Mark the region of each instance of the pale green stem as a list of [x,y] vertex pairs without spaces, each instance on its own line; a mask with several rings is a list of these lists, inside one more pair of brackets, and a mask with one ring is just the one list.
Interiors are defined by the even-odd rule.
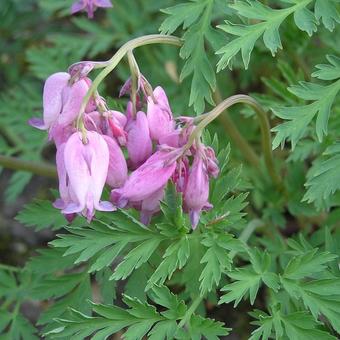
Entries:
[[131,76],[131,98],[133,109],[133,115],[135,115],[137,111],[136,104],[137,106],[137,97],[138,83],[140,75],[140,71],[136,60],[134,56],[132,51],[128,51],[127,56],[128,56],[128,60]]
[[21,270],[21,268],[5,264],[1,264],[0,262],[0,269],[1,269],[14,272],[20,272]]
[[25,171],[30,172],[34,174],[47,177],[56,178],[57,174],[56,167],[52,165],[45,163],[41,162],[41,163],[23,160],[13,157],[0,155],[0,166],[2,166],[6,168],[21,171]]
[[264,154],[265,163],[272,181],[282,190],[282,182],[280,177],[277,173],[275,168],[273,155],[272,150],[272,146],[270,128],[269,122],[266,113],[257,101],[251,97],[246,95],[235,95],[228,98],[215,107],[212,111],[208,112],[208,113],[196,118],[195,121],[200,121],[196,127],[193,132],[190,136],[188,142],[185,147],[186,150],[190,148],[194,141],[197,135],[199,135],[204,128],[215,119],[228,108],[236,104],[241,103],[246,104],[252,107],[257,115],[260,124],[261,132],[261,138],[263,154]]
[[192,315],[195,311],[203,299],[205,297],[201,296],[198,296],[193,302],[185,314],[183,318],[178,325],[179,328],[182,328],[190,319]]
[[168,35],[154,34],[156,35],[148,35],[144,36],[131,40],[126,43],[116,52],[112,58],[105,63],[106,67],[102,70],[94,80],[83,100],[78,117],[77,122],[77,128],[81,130],[81,125],[82,117],[85,111],[86,106],[90,99],[97,89],[99,85],[105,78],[118,64],[127,53],[135,48],[146,45],[150,44],[154,44],[161,43],[174,45],[181,46],[182,42],[180,38],[174,36]]

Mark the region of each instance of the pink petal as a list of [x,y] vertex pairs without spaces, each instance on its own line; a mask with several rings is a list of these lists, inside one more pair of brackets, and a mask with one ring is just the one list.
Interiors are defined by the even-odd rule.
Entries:
[[45,126],[49,128],[58,118],[60,113],[62,109],[63,102],[62,101],[62,94],[63,90],[67,87],[70,76],[68,73],[63,72],[59,72],[52,75],[47,78],[44,85],[43,96],[43,102],[44,114],[43,112]]
[[151,155],[152,151],[152,144],[149,132],[148,122],[145,113],[141,111],[139,111],[136,116],[136,120],[130,123],[128,129],[128,133],[127,148],[129,156],[131,162],[133,167],[135,168],[141,164]]
[[39,118],[34,117],[34,118],[29,119],[28,124],[31,125],[31,126],[41,130],[47,130],[49,127],[45,125],[43,120]]
[[151,138],[156,141],[172,132],[175,125],[172,114],[167,97],[164,91],[161,87],[157,87],[153,93],[156,101],[155,103],[152,97],[148,97],[147,116],[149,125],[150,133]]
[[79,0],[72,4],[71,9],[71,14],[75,14],[77,12],[81,11],[85,9],[86,5],[85,1],[81,0]]
[[[109,150],[107,144],[102,136],[95,132],[89,131],[87,133],[88,143],[85,145],[84,152],[85,159],[87,160],[89,167],[91,179],[90,190],[93,196],[93,204],[96,209],[101,210],[101,207],[99,203],[105,183],[107,177],[109,164]],[[88,210],[91,207],[87,206]]]
[[85,207],[87,202],[87,195],[90,189],[91,183],[91,176],[90,169],[88,165],[87,161],[84,156],[86,146],[82,142],[82,137],[81,133],[77,132],[72,134],[66,143],[64,153],[64,157],[65,167],[67,174],[69,178],[69,184],[72,189],[77,200],[78,204],[71,204],[63,210],[63,213],[73,213],[82,211]]
[[107,136],[103,136],[108,146],[109,152],[109,164],[107,177],[106,182],[110,187],[115,188],[121,187],[126,181],[128,175],[128,171],[126,161],[123,153],[119,146],[114,139]]
[[113,6],[111,2],[112,1],[106,0],[94,0],[94,2],[95,6],[105,8],[109,8],[113,7]]
[[72,85],[72,86],[67,89],[64,95],[64,99],[65,101],[63,109],[59,117],[58,122],[61,125],[67,125],[72,123],[77,117],[80,111],[80,109],[83,99],[87,92],[89,88],[87,83],[83,78]]

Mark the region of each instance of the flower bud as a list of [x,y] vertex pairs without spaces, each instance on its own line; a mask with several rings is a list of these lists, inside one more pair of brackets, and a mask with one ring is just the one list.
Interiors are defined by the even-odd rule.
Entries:
[[184,198],[185,208],[189,211],[189,215],[193,229],[195,229],[199,221],[200,213],[204,207],[208,206],[209,188],[209,178],[207,170],[202,158],[201,150],[198,150],[195,155],[194,159],[188,178],[184,194]]
[[136,114],[136,119],[131,121],[127,123],[126,129],[128,134],[127,141],[127,148],[132,168],[136,168],[140,165],[144,163],[147,158],[151,155],[152,151],[152,144],[149,133],[148,121],[144,112],[140,111]]
[[152,139],[158,142],[161,138],[167,135],[173,131],[175,126],[172,113],[169,104],[167,97],[163,89],[158,86],[153,92],[153,97],[148,97],[147,113],[148,123],[149,123],[150,135]]
[[109,153],[109,161],[108,172],[106,182],[110,187],[115,188],[121,187],[125,182],[127,178],[128,174],[127,164],[122,151],[116,141],[112,138],[104,135],[103,137],[108,145]]
[[164,187],[162,187],[162,188],[156,191],[148,197],[142,201],[141,208],[140,218],[142,223],[146,225],[150,223],[152,215],[159,211],[160,209],[160,201],[163,199],[164,195]]

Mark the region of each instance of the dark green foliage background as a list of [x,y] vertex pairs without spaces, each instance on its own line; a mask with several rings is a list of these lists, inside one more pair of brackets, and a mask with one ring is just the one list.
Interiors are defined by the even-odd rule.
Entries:
[[[278,190],[271,181],[262,158],[260,128],[253,110],[239,104],[211,125],[204,136],[205,142],[214,148],[220,162],[221,176],[211,184],[210,200],[215,208],[202,216],[198,230],[191,233],[187,217],[180,208],[181,200],[172,186],[168,187],[161,214],[154,218],[149,230],[142,227],[135,211],[99,214],[90,225],[79,216],[70,227],[51,203],[57,183],[41,181],[27,172],[2,170],[3,184],[1,196],[3,213],[14,205],[19,212],[15,221],[37,231],[51,229],[49,244],[41,243],[41,249],[31,249],[20,259],[9,256],[5,241],[0,240],[0,336],[6,339],[36,339],[40,337],[72,339],[103,339],[115,333],[128,339],[140,339],[145,335],[151,339],[232,339],[337,339],[340,332],[340,221],[340,148],[339,144],[340,128],[340,67],[339,0],[180,0],[113,0],[114,9],[96,11],[94,20],[89,20],[84,13],[70,17],[71,0],[1,0],[0,8],[0,154],[36,162],[54,162],[54,151],[45,134],[26,125],[29,118],[41,115],[43,82],[50,73],[67,70],[69,65],[80,60],[107,60],[123,44],[132,38],[155,33],[172,34],[183,38],[183,47],[155,45],[138,48],[135,55],[142,72],[154,87],[160,85],[167,91],[174,114],[194,116],[210,110],[215,104],[231,95],[242,93],[252,95],[266,109],[272,129],[275,164],[285,187],[284,192]],[[117,98],[121,86],[130,74],[125,59],[99,88],[113,109],[123,109],[127,99]],[[230,133],[234,125],[260,159],[259,165],[250,164],[245,151]],[[38,198],[23,207],[29,185],[37,186]],[[31,317],[24,307],[28,300],[38,305],[39,316]],[[12,238],[2,232],[0,224],[0,238]]]

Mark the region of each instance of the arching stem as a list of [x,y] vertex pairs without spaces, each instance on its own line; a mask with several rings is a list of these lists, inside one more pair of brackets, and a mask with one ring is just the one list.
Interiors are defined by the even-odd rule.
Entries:
[[249,96],[245,95],[235,95],[230,97],[223,101],[218,105],[211,111],[207,113],[196,118],[195,121],[199,122],[193,132],[190,136],[188,142],[185,147],[185,149],[189,149],[194,142],[195,139],[207,125],[217,118],[218,116],[228,108],[236,104],[241,103],[251,106],[254,110],[258,118],[260,124],[261,132],[261,142],[266,166],[269,174],[274,184],[281,190],[283,189],[282,181],[275,168],[273,156],[269,121],[266,113],[261,106],[256,100]]
[[102,65],[107,65],[98,75],[94,80],[83,100],[78,117],[77,122],[77,127],[79,128],[81,120],[88,102],[97,89],[99,85],[103,80],[118,64],[127,53],[135,48],[146,45],[160,43],[181,46],[182,42],[180,38],[174,36],[168,35],[154,34],[156,35],[148,35],[137,38],[129,41],[122,46],[113,56],[113,57],[106,62],[102,63]]

